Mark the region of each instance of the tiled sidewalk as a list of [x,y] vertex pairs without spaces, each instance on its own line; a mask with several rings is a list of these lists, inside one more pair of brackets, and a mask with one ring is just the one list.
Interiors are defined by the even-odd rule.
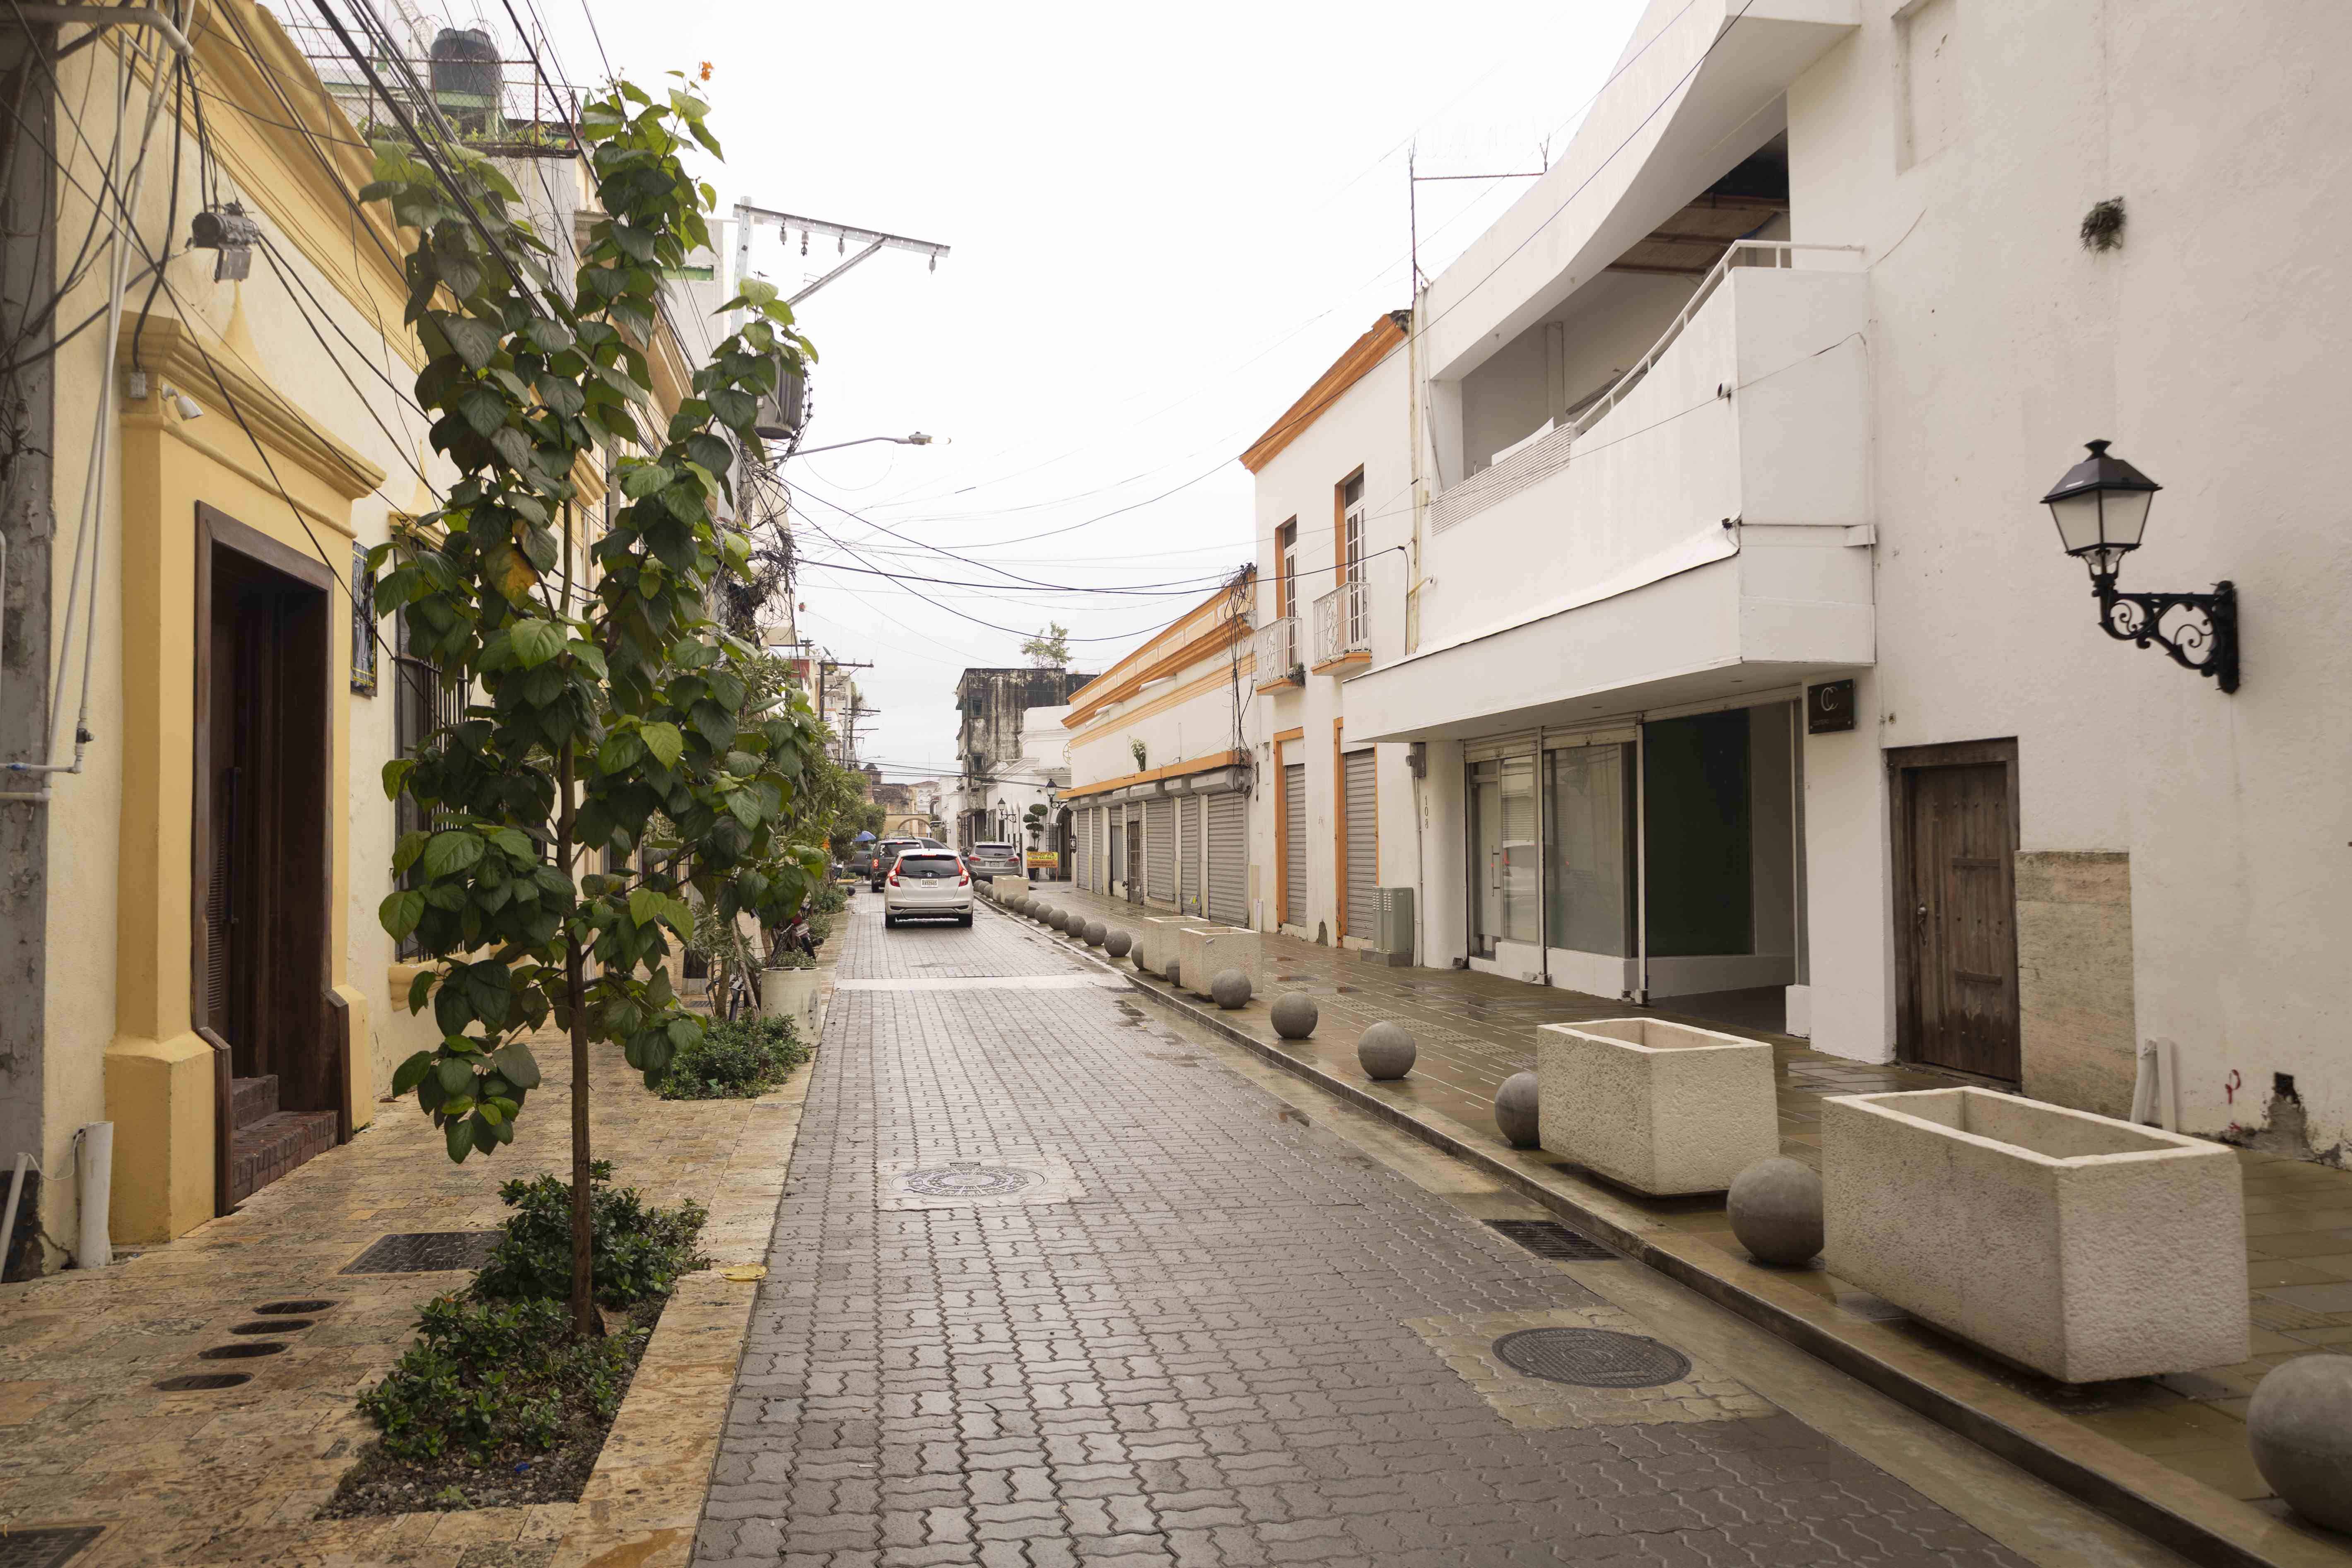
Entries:
[[[1831,1095],[1949,1087],[1958,1079],[1905,1067],[1867,1065],[1814,1051],[1795,1039],[1651,1008],[1466,972],[1389,967],[1289,937],[1263,936],[1266,994],[1220,1020],[1269,1048],[1366,1090],[1402,1115],[1440,1127],[1544,1179],[1591,1188],[1583,1172],[1553,1155],[1506,1146],[1492,1122],[1492,1097],[1505,1077],[1534,1067],[1534,1030],[1540,1025],[1645,1014],[1767,1040],[1775,1047],[1783,1152],[1818,1167],[1820,1099]],[[1606,1198],[1646,1225],[1709,1247],[1726,1277],[1768,1276],[1776,1286],[1810,1291],[1831,1320],[1874,1325],[1897,1336],[1916,1354],[1962,1367],[2181,1475],[2261,1507],[2300,1532],[2252,1467],[2242,1418],[2254,1384],[2279,1362],[2352,1342],[2352,1173],[2242,1149],[2253,1331],[2251,1360],[2183,1375],[2071,1387],[2002,1364],[1948,1338],[1818,1267],[1804,1272],[1759,1269],[1730,1235],[1719,1196],[1659,1200],[1609,1186]],[[1412,1074],[1397,1084],[1366,1081],[1354,1056],[1362,1030],[1382,1018],[1399,1021],[1414,1033],[1420,1053]],[[1266,1015],[1270,1000],[1286,990],[1313,994],[1322,1018],[1310,1041],[1277,1041]],[[1052,885],[1045,896],[1121,925],[1151,911]],[[2343,1539],[2311,1531],[2311,1542],[2352,1549]]]

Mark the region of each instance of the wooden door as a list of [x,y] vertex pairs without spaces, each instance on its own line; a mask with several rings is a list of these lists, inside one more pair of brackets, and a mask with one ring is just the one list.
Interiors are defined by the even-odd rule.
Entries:
[[1903,1055],[1917,1062],[2014,1083],[2021,1074],[2015,929],[2013,757],[1953,747],[1950,761],[1921,760],[1901,766],[1902,900],[1896,910],[1899,949],[1906,953]]

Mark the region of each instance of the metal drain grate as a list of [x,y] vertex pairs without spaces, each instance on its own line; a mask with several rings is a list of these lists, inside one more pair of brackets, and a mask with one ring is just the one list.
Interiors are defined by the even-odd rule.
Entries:
[[1518,1331],[1495,1341],[1492,1352],[1507,1366],[1526,1375],[1555,1383],[1587,1387],[1626,1389],[1654,1387],[1683,1381],[1691,1373],[1691,1363],[1682,1352],[1652,1339],[1604,1330],[1580,1328],[1547,1328]]
[[15,1529],[0,1533],[0,1568],[63,1568],[101,1535],[103,1526]]
[[340,1273],[347,1275],[474,1270],[485,1266],[502,1232],[489,1231],[396,1234],[382,1237]]
[[157,1381],[152,1385],[160,1391],[172,1392],[214,1391],[237,1386],[251,1381],[250,1373],[183,1374]]
[[1537,1256],[1558,1259],[1583,1261],[1616,1260],[1621,1255],[1558,1222],[1504,1219],[1488,1219],[1485,1224]]

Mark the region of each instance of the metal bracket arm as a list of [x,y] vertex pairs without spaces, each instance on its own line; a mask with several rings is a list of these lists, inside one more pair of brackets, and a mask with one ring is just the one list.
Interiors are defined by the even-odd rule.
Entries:
[[[2209,594],[2119,592],[2113,574],[2094,574],[2093,584],[2102,626],[2111,637],[2142,647],[2158,647],[2181,667],[2216,679],[2220,691],[2231,694],[2239,686],[2237,607],[2233,583],[2222,581]],[[2168,632],[2163,618],[2178,610],[2189,616]]]

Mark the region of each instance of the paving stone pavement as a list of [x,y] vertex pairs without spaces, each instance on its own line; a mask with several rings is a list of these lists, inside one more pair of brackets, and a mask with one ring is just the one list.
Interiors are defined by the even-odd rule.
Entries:
[[[1069,985],[1091,968],[985,908],[974,928],[880,929],[878,901],[860,897],[842,927],[844,989],[835,995],[695,1554],[699,1564],[833,1568],[1178,1563],[1209,1568],[1295,1562],[1430,1568],[1510,1564],[2019,1564],[2021,1558],[1736,1383],[1738,1368],[1703,1370],[1708,1394],[1655,1422],[1588,1419],[1491,1358],[1445,1356],[1434,1323],[1602,1322],[1602,1302],[1572,1280],[1321,1131],[1122,999],[1118,984]],[[1027,975],[1059,985],[959,987],[940,980]],[[967,1203],[895,1207],[908,1184]]]

